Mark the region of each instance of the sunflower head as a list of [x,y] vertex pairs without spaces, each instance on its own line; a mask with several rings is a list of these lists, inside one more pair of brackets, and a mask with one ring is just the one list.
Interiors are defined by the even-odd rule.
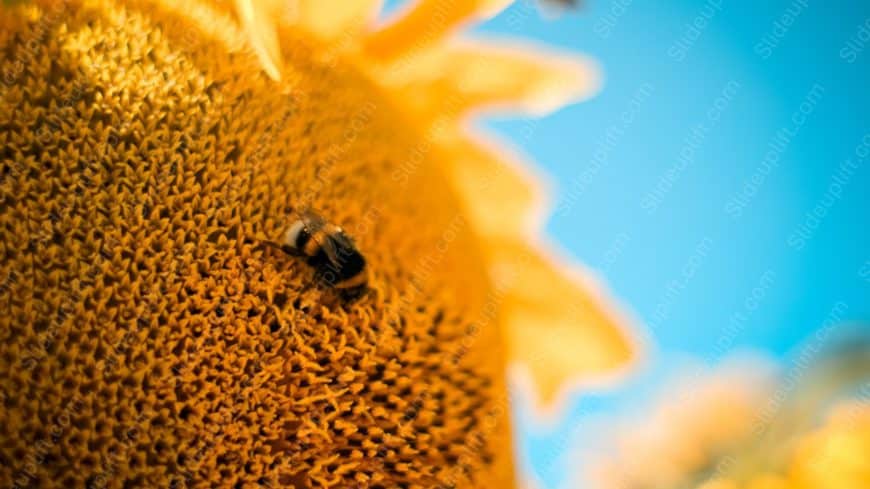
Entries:
[[[511,487],[513,478],[505,371],[509,360],[526,352],[549,399],[567,372],[615,366],[627,356],[626,342],[598,298],[557,272],[529,240],[535,194],[503,157],[467,136],[458,122],[482,104],[541,109],[554,105],[554,88],[566,83],[562,98],[584,93],[592,86],[577,65],[508,54],[483,45],[444,42],[457,24],[493,13],[502,2],[425,3],[376,33],[365,30],[371,6],[347,9],[328,2],[298,2],[294,9],[241,1],[232,5],[197,1],[45,1],[9,6],[0,18],[0,128],[2,269],[0,367],[4,408],[0,412],[0,481],[21,486],[144,486],[285,485],[297,487]],[[306,262],[261,245],[279,239],[301,209],[312,208],[347,231],[368,261],[370,292],[354,303],[318,283]],[[449,111],[438,110],[440,96],[456,100]],[[567,354],[565,345],[579,345],[585,355]],[[544,282],[557,290],[550,295],[539,289]],[[416,37],[424,19],[431,29]]]

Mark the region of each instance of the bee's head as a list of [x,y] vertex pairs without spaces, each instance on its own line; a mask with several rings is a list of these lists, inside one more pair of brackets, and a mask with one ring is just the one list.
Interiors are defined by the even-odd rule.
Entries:
[[305,226],[302,220],[297,220],[292,223],[285,233],[284,238],[284,244],[294,249],[300,248],[299,238],[305,229]]

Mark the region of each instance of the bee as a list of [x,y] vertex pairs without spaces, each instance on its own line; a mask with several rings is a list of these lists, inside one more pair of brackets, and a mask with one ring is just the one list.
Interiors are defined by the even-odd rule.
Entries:
[[340,292],[343,297],[349,300],[358,299],[368,288],[368,272],[365,258],[356,247],[353,241],[342,228],[329,222],[313,211],[306,210],[299,213],[298,219],[291,223],[285,232],[280,243],[269,243],[290,255],[306,257],[307,263],[314,268],[319,282]]
[[544,10],[547,17],[557,16],[565,11],[578,8],[581,4],[581,0],[539,0],[540,5]]

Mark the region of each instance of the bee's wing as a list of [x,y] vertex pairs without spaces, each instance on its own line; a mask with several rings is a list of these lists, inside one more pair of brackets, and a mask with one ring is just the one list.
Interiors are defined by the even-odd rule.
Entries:
[[[357,253],[355,244],[351,238],[344,233],[344,231],[339,228],[338,232],[330,234],[330,239],[337,250],[342,250],[339,252],[343,255],[341,259],[343,266],[347,264],[351,254]],[[334,264],[338,267],[338,262]]]
[[329,235],[322,235],[325,237],[320,241],[318,243],[325,253],[327,257],[333,266],[337,268],[341,267],[340,261],[338,255],[338,249],[335,241],[333,236]]
[[338,232],[330,234],[331,239],[337,247],[343,250],[354,250],[356,247],[354,241],[347,235],[344,232],[341,228],[338,228]]
[[326,222],[319,214],[309,209],[306,209],[299,212],[299,218],[303,223],[307,231],[311,234],[313,234],[325,226]]

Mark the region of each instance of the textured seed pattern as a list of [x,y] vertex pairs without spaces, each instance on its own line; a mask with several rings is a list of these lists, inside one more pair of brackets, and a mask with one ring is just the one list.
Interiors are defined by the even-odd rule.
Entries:
[[[495,318],[499,297],[485,278],[477,242],[439,166],[436,149],[420,156],[418,134],[368,81],[340,60],[320,61],[317,44],[287,29],[280,33],[288,70],[281,84],[266,78],[227,11],[196,2],[30,2],[5,8],[0,17],[0,305],[0,484],[4,487],[512,487],[510,433],[503,376],[504,361]],[[277,239],[297,208],[310,205],[354,235],[371,268],[371,293],[351,304],[313,282],[311,269],[298,260],[257,244],[263,239]],[[410,157],[420,158],[410,179],[395,180],[391,172]]]

